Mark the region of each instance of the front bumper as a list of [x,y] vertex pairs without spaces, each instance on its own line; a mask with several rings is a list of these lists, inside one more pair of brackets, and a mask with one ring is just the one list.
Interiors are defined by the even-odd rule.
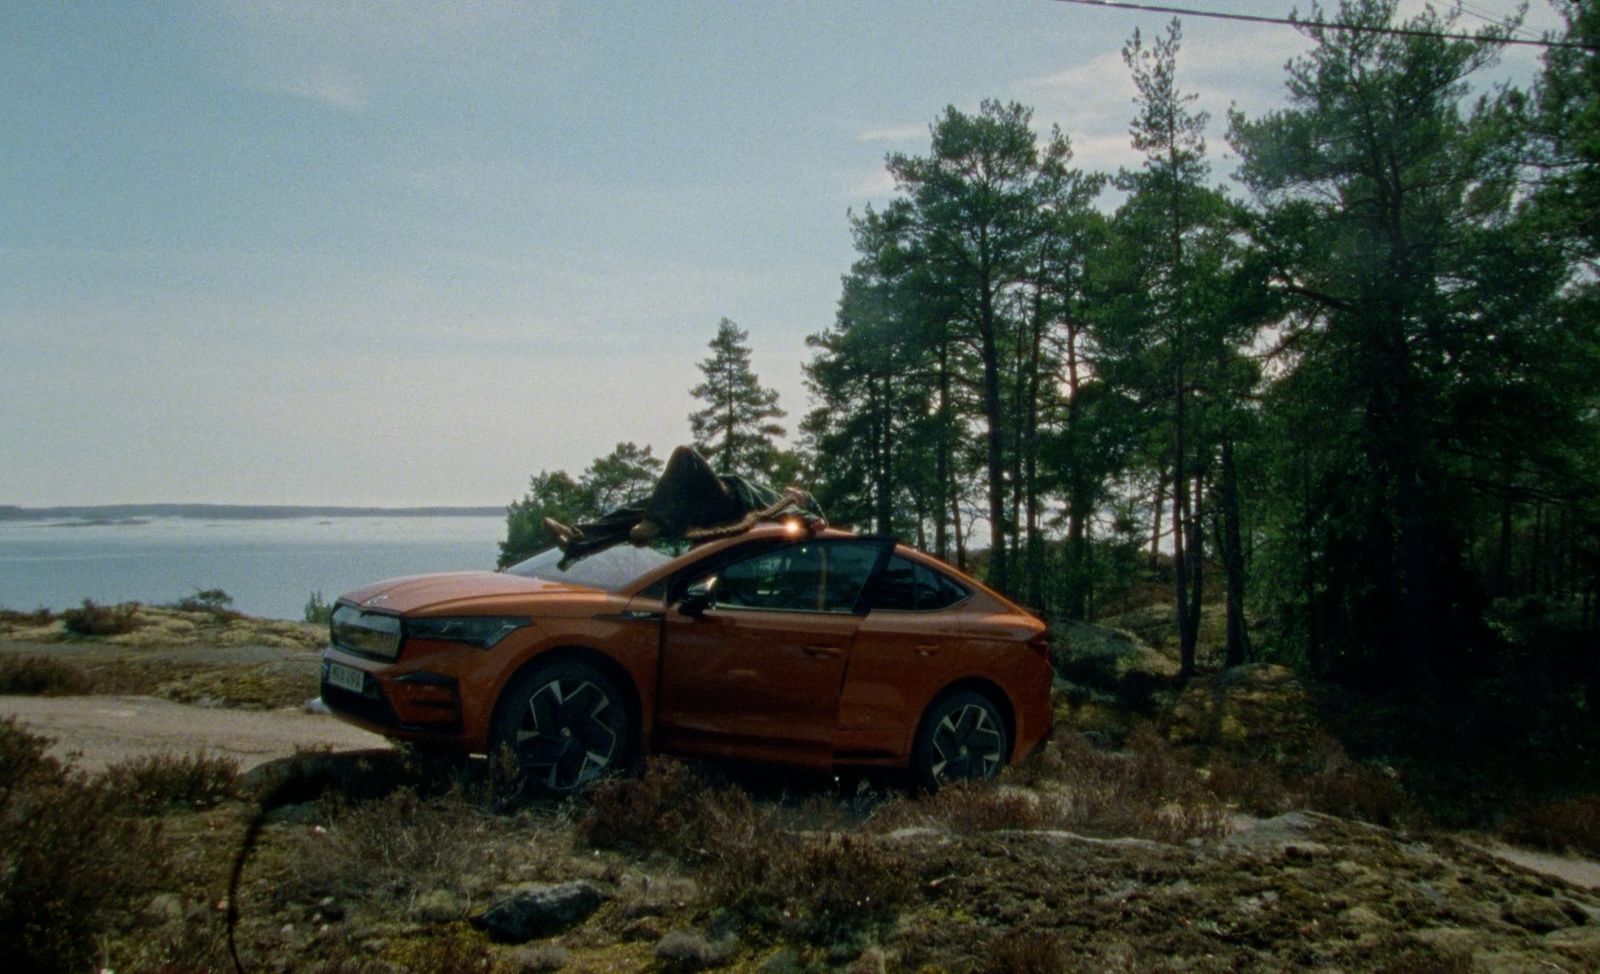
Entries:
[[[387,667],[374,667],[372,661],[329,647],[323,654],[320,675],[321,699],[336,716],[375,732],[404,739],[433,740],[458,737],[463,730],[460,686],[454,677],[425,670],[412,670],[395,674],[386,673]],[[331,681],[330,672],[335,665],[362,673],[362,686],[359,692]]]

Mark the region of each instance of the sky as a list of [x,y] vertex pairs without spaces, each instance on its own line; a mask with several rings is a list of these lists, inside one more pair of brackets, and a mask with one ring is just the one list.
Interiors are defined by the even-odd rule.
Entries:
[[[540,469],[578,472],[622,440],[651,446],[660,457],[687,440],[699,363],[723,316],[749,331],[755,371],[780,394],[792,440],[805,410],[806,337],[829,327],[852,251],[848,215],[894,198],[884,155],[928,152],[930,123],[948,106],[974,112],[984,97],[1023,102],[1041,133],[1059,124],[1086,170],[1138,164],[1127,137],[1133,90],[1118,52],[1136,28],[1153,37],[1171,17],[1050,2],[557,2],[14,2],[0,6],[0,505],[36,506],[160,502],[384,505],[509,503]],[[1225,115],[1231,104],[1253,116],[1283,104],[1283,64],[1310,47],[1294,29],[1186,18],[1178,81],[1212,117],[1208,135],[1219,182],[1226,177]],[[1188,6],[1281,17],[1293,0],[1193,0]],[[1536,49],[1507,53],[1498,75],[1526,83],[1538,68]],[[1473,0],[1468,10],[1503,17],[1514,0]],[[1540,0],[1526,18],[1536,30],[1559,22]]]

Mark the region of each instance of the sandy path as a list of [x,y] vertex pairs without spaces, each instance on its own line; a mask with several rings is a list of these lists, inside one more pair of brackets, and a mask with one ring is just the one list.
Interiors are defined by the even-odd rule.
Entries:
[[390,746],[386,739],[325,715],[312,714],[296,709],[264,711],[198,707],[145,696],[94,696],[58,697],[0,696],[0,718],[15,717],[33,732],[55,739],[50,752],[59,757],[75,755],[78,766],[95,770],[132,757],[165,753],[186,753],[201,750],[238,759],[242,770],[274,759],[292,755],[299,748],[327,746],[337,750],[370,749]]

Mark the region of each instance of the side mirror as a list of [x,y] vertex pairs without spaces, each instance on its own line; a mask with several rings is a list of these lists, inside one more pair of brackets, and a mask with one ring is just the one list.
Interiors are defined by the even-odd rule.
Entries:
[[678,604],[677,610],[682,615],[697,619],[701,618],[711,606],[713,602],[711,594],[705,591],[700,591],[689,595]]
[[689,586],[684,599],[676,606],[680,614],[696,619],[701,618],[709,608],[715,604],[714,592],[716,581],[715,577],[702,582]]

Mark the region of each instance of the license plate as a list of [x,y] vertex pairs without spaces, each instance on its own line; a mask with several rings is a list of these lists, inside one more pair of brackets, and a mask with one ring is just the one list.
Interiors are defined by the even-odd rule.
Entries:
[[328,665],[327,682],[333,685],[360,694],[364,689],[365,673],[357,668],[330,661]]

